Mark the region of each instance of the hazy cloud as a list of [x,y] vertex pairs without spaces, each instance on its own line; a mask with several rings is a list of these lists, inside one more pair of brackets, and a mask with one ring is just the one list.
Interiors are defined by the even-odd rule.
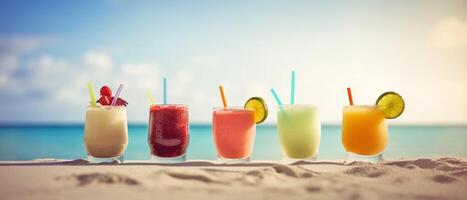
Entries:
[[7,37],[1,37],[0,40],[0,87],[6,86],[9,80],[12,80],[8,77],[12,76],[12,74],[20,64],[20,57],[28,54],[39,48],[47,45],[55,41],[54,39],[45,37],[29,36],[9,36]]
[[93,70],[102,71],[109,71],[112,66],[112,61],[110,57],[107,53],[99,51],[95,51],[93,50],[86,52],[83,56],[83,60],[85,65]]
[[0,74],[0,88],[4,86],[4,84],[5,86],[8,80],[8,78],[7,74]]
[[29,53],[40,47],[47,45],[54,41],[53,39],[44,37],[30,36],[11,36],[5,37],[0,38],[0,63],[1,69],[5,70],[6,69],[10,69],[10,70],[18,65],[19,56]]
[[433,33],[433,38],[435,46],[444,47],[467,47],[467,21],[457,18],[453,17],[438,21],[435,25]]
[[219,57],[207,55],[199,55],[195,56],[192,56],[190,59],[190,65],[197,66],[201,66],[211,70],[219,67],[221,63],[221,61]]

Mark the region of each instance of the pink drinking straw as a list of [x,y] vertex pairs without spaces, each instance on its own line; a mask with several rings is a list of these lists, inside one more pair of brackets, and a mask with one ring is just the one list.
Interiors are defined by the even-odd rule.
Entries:
[[115,106],[115,104],[116,104],[119,97],[123,88],[123,84],[120,84],[114,97],[112,101],[111,106]]

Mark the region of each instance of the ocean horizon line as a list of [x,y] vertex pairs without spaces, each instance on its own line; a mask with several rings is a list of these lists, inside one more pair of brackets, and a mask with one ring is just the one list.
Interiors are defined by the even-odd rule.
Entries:
[[[84,122],[0,122],[0,128],[43,128],[64,127],[84,127]],[[437,123],[430,124],[415,123],[411,124],[389,124],[389,127],[467,127],[467,124],[435,124]],[[194,122],[189,124],[191,128],[197,128],[212,127],[211,123]],[[148,125],[147,123],[133,122],[132,124],[131,122],[127,124],[130,127],[147,127]],[[323,123],[320,125],[327,127],[340,127],[342,124],[334,123]],[[276,127],[276,124],[272,123],[267,123],[263,124],[256,125],[259,127]]]

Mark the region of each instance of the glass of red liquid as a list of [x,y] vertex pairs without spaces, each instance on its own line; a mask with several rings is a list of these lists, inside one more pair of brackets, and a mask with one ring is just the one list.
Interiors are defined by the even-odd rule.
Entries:
[[148,137],[148,142],[150,149],[153,162],[168,163],[184,162],[186,159],[186,152],[189,142],[189,125],[188,106],[175,104],[158,104],[150,106]]

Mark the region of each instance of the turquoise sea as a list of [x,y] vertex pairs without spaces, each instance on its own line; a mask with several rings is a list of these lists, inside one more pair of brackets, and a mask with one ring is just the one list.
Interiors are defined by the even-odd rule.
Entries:
[[[85,158],[85,150],[83,144],[83,125],[0,125],[0,160],[28,160],[42,158],[70,159]],[[389,126],[390,138],[389,145],[384,154],[385,158],[399,158],[442,157],[451,156],[467,158],[467,126]],[[216,155],[210,125],[191,125],[190,130],[190,142],[187,154],[188,159],[216,159]],[[281,159],[276,126],[260,125],[257,130],[253,155],[253,159],[260,160],[270,160]],[[332,125],[322,125],[322,137],[318,159],[345,159],[345,153],[341,143],[341,127]],[[125,159],[138,160],[149,160],[149,149],[147,143],[147,125],[129,125],[129,145],[125,155]]]

